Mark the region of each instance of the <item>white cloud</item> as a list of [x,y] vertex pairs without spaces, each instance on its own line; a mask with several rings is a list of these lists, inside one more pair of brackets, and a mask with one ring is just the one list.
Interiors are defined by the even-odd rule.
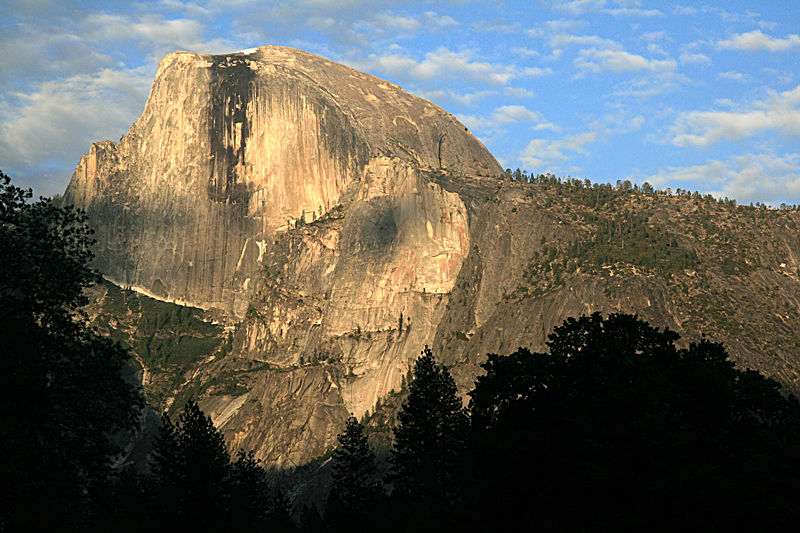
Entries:
[[521,76],[528,77],[538,77],[553,74],[553,70],[550,68],[530,67],[526,67],[521,70]]
[[680,114],[672,127],[672,143],[678,146],[706,146],[724,140],[735,140],[760,134],[769,131],[777,131],[793,136],[800,136],[800,85],[793,89],[780,93],[771,93],[765,100],[754,102],[750,108],[739,111],[693,111]]
[[529,142],[527,146],[523,149],[518,158],[524,165],[530,168],[540,168],[549,166],[559,161],[567,160],[569,156],[565,153],[568,152],[586,154],[585,145],[595,142],[599,133],[598,131],[591,131],[583,133],[568,136],[555,140],[535,139]]
[[534,96],[534,92],[530,89],[519,87],[506,87],[503,91],[504,95],[515,98],[530,98]]
[[647,42],[652,42],[666,39],[667,35],[665,31],[662,30],[658,31],[647,32],[641,35],[639,38],[640,39]]
[[693,7],[689,6],[676,5],[673,9],[673,13],[681,15],[693,15],[697,13],[697,9]]
[[588,131],[565,136],[559,139],[535,139],[529,142],[519,155],[517,159],[527,167],[552,172],[576,172],[581,169],[573,165],[563,166],[558,163],[570,159],[570,153],[584,155],[590,152],[585,148],[590,144],[619,135],[627,134],[640,130],[645,122],[645,117],[641,115],[633,115],[624,110],[618,110],[613,113],[608,113],[588,125]]
[[598,73],[602,71],[623,72],[646,70],[655,71],[672,71],[677,67],[674,59],[666,59],[660,60],[647,58],[620,50],[601,50],[592,48],[581,51],[579,55],[574,61],[575,66],[580,70]]
[[[117,70],[105,69],[93,74],[80,74],[64,79],[42,83],[29,93],[14,95],[13,99],[4,101],[0,109],[0,158],[8,168],[29,168],[47,162],[69,168],[76,164],[81,153],[85,153],[92,142],[102,139],[117,139],[124,134],[141,111],[152,81],[152,74],[147,67],[133,70]],[[44,185],[50,195],[53,186]],[[56,188],[63,189],[65,182]]]
[[572,1],[560,2],[556,2],[553,6],[554,10],[568,13],[574,15],[580,15],[591,12],[600,10],[605,6],[606,2],[605,0],[570,0]]
[[538,51],[529,48],[521,47],[515,47],[510,50],[514,53],[522,57],[528,58],[531,57],[537,57],[541,55]]
[[546,121],[539,112],[532,111],[521,105],[506,105],[496,108],[489,116],[459,115],[459,120],[472,129],[479,131],[491,131],[512,123],[529,123],[534,130],[555,129],[555,126],[551,123]]
[[375,16],[374,22],[382,28],[391,30],[410,31],[414,31],[420,28],[421,24],[420,19],[414,17],[402,16],[389,13],[382,13]]
[[612,40],[594,35],[573,35],[565,33],[550,35],[548,38],[550,47],[557,48],[570,45],[589,46],[600,46],[606,48],[620,48],[619,44]]
[[701,53],[693,53],[685,52],[680,55],[680,62],[684,64],[709,64],[713,61],[706,55]]
[[[427,53],[422,61],[418,61],[401,52],[382,55],[370,55],[361,66],[368,69],[375,69],[397,77],[422,81],[427,81],[435,79],[440,81],[451,80],[458,80],[482,83],[493,85],[505,85],[518,76],[531,74],[520,70],[514,66],[480,61],[474,59],[472,52],[468,51],[455,52],[443,47]],[[359,67],[358,62],[350,62],[355,66]]]
[[83,36],[87,41],[104,45],[132,41],[147,51],[150,60],[157,60],[167,53],[180,49],[201,53],[223,53],[242,48],[231,40],[219,38],[209,40],[204,37],[207,31],[206,25],[196,20],[183,18],[167,19],[154,15],[145,15],[139,18],[101,13],[88,15],[86,22],[87,31]]
[[[417,15],[401,15],[390,12],[379,13],[370,18],[354,22],[353,26],[359,31],[369,34],[377,33],[381,34],[390,33],[397,39],[397,32],[404,33],[406,37],[416,34],[421,30],[429,31],[437,29],[443,29],[459,25],[458,21],[447,15],[440,15],[432,11],[427,11]],[[328,17],[333,25],[338,24],[338,17]]]
[[447,89],[440,89],[421,90],[415,91],[415,95],[434,101],[438,101],[447,100],[465,106],[473,106],[478,102],[492,96],[499,94],[498,90],[488,90],[463,93]]
[[608,14],[615,16],[633,16],[646,17],[661,16],[664,14],[662,12],[656,9],[627,8],[618,8],[614,9],[609,9],[605,11]]
[[746,82],[750,80],[749,76],[747,76],[742,73],[734,71],[728,71],[724,72],[718,73],[718,77],[724,79],[728,79],[734,81],[742,82]]
[[767,50],[772,52],[789,50],[794,47],[800,46],[800,35],[794,34],[790,35],[783,39],[772,37],[758,30],[755,30],[747,33],[734,35],[731,39],[723,40],[718,42],[717,46],[722,49],[733,49],[751,51]]
[[686,81],[682,77],[673,75],[671,76],[661,76],[648,75],[629,80],[627,80],[623,83],[619,84],[612,94],[618,97],[644,99],[663,94],[680,90],[681,86],[681,82]]
[[548,21],[539,26],[525,31],[529,36],[547,41],[550,47],[557,50],[563,47],[572,46],[591,46],[610,49],[618,49],[622,47],[616,41],[595,35],[578,35],[574,33],[585,25],[579,21],[559,19]]
[[658,54],[663,56],[667,56],[669,55],[664,48],[660,45],[656,43],[651,42],[647,44],[647,51],[653,54]]
[[661,187],[678,184],[691,183],[692,188],[709,192],[718,197],[726,196],[737,199],[741,203],[753,201],[769,202],[775,204],[800,196],[800,154],[789,154],[777,155],[770,152],[745,154],[724,160],[711,160],[699,165],[683,167],[670,167],[642,179]]
[[160,4],[166,8],[181,12],[189,15],[207,17],[212,16],[212,10],[206,7],[200,5],[194,2],[183,2],[179,0],[161,0]]
[[649,17],[662,15],[661,11],[654,9],[643,9],[639,7],[640,2],[623,1],[617,0],[612,3],[617,7],[608,7],[606,0],[573,0],[565,2],[559,2],[552,6],[554,10],[567,13],[573,15],[581,15],[594,12],[601,12],[613,16],[638,16]]

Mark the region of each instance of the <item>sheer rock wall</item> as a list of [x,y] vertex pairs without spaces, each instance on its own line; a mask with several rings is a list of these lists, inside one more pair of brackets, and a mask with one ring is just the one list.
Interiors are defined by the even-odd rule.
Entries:
[[[216,56],[179,52],[164,57],[143,113],[120,142],[98,142],[79,161],[65,199],[87,211],[98,241],[96,265],[110,280],[165,300],[221,311],[239,323],[231,358],[263,363],[265,369],[247,375],[247,394],[235,396],[206,396],[201,403],[225,433],[232,447],[247,447],[274,464],[297,464],[327,450],[349,412],[361,416],[401,382],[423,345],[430,343],[470,245],[468,212],[458,193],[445,190],[430,177],[441,171],[474,176],[497,176],[503,171],[488,151],[452,115],[390,83],[299,50],[264,46],[253,52]],[[186,373],[184,388],[196,385],[199,391],[229,369],[231,362],[212,357],[209,364]]]

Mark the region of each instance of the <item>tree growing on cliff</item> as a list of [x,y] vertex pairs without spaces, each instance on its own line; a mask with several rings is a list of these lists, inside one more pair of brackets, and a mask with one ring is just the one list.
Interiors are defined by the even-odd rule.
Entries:
[[426,346],[414,366],[412,379],[409,384],[409,394],[398,415],[399,425],[394,431],[395,442],[392,450],[390,479],[394,484],[393,497],[401,502],[405,501],[415,512],[417,520],[429,522],[457,503],[460,497],[459,479],[463,465],[468,419],[457,392],[457,387],[449,372],[444,366],[437,363],[430,349]]
[[98,274],[88,267],[93,241],[84,216],[70,208],[60,208],[44,198],[32,203],[31,192],[14,187],[7,176],[0,171],[0,347],[0,375],[4,380],[0,392],[0,410],[3,414],[0,436],[4,449],[0,463],[2,479],[0,530],[84,529],[90,527],[97,503],[111,472],[111,462],[121,450],[112,437],[119,431],[135,429],[142,400],[138,388],[122,377],[128,354],[121,348],[91,330],[80,308],[87,302],[82,290],[98,280]]

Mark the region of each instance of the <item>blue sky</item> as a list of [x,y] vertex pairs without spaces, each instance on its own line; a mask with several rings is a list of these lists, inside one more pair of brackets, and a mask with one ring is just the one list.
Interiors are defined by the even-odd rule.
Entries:
[[0,167],[19,184],[46,196],[63,191],[79,158],[96,140],[119,140],[142,110],[160,57],[177,49],[219,54],[267,44],[298,47],[392,81],[456,114],[505,166],[609,182],[623,179],[732,197],[742,202],[800,203],[800,0],[773,2],[654,2],[630,0],[579,0],[560,2],[524,2],[308,0],[265,2],[241,0],[201,2],[170,0],[155,2],[7,0],[0,5]]

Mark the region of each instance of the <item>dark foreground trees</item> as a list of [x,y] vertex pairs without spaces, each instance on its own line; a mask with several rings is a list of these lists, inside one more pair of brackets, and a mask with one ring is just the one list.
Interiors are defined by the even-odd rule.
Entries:
[[362,426],[352,415],[346,422],[345,431],[338,436],[339,445],[332,457],[332,484],[327,502],[326,519],[329,529],[333,530],[370,531],[368,525],[379,516],[377,510],[384,505],[383,490],[379,484],[375,454],[370,447]]
[[416,530],[439,527],[441,518],[449,516],[458,506],[462,498],[460,480],[465,466],[464,462],[468,420],[454,381],[449,372],[443,365],[437,363],[430,349],[426,347],[414,366],[407,399],[398,415],[399,424],[394,432],[395,442],[392,450],[390,480],[393,484],[392,501],[394,507],[406,510],[395,516],[398,523],[404,523],[406,528]]
[[531,353],[523,348],[508,357],[490,355],[471,395],[472,440],[471,503],[466,510],[480,523],[524,527],[537,524],[546,528],[587,527],[594,529],[653,528],[787,527],[798,519],[797,496],[800,492],[800,429],[797,400],[780,395],[778,384],[753,371],[740,371],[729,361],[722,345],[704,341],[684,349],[676,348],[677,333],[655,329],[633,315],[615,314],[605,318],[597,314],[567,321],[549,336],[549,353]]
[[0,463],[1,488],[0,530],[60,530],[85,529],[91,526],[112,473],[111,464],[121,450],[112,437],[117,432],[135,427],[142,401],[137,387],[122,378],[128,355],[124,350],[91,331],[79,310],[86,301],[81,291],[97,279],[97,274],[87,266],[91,256],[92,237],[83,216],[69,209],[56,207],[46,200],[30,202],[31,193],[12,186],[8,177],[0,173],[0,356],[0,412],[4,413],[0,431],[3,452]]
[[416,363],[396,430],[387,487],[391,492],[383,530],[397,531],[577,529],[600,530],[654,529],[789,529],[800,519],[800,406],[794,398],[781,395],[779,385],[754,371],[735,369],[722,345],[706,341],[678,349],[676,332],[654,328],[633,314],[593,315],[568,320],[548,337],[548,353],[533,353],[523,348],[508,356],[490,354],[470,396],[469,427],[450,375],[427,349]]
[[250,532],[274,530],[289,531],[293,529],[284,498],[268,481],[266,472],[251,453],[240,451],[232,462],[221,434],[195,401],[189,400],[175,424],[166,413],[162,417],[159,434],[151,454],[151,474],[138,482],[143,485],[145,496],[143,529],[179,531],[230,530]]
[[457,392],[455,382],[445,367],[437,363],[430,349],[426,347],[415,363],[407,397],[398,416],[399,425],[394,432],[395,438],[391,461],[394,490],[414,502],[424,505],[442,505],[457,501],[458,489],[452,482],[462,466],[461,461],[464,449],[468,419]]

